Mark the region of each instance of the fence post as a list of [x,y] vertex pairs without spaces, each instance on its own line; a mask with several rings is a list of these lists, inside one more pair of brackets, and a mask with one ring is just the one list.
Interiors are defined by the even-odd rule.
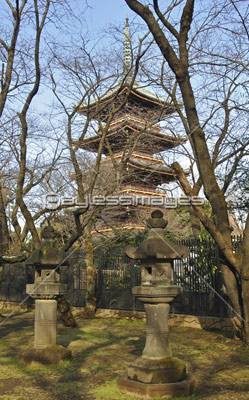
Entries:
[[102,265],[99,263],[97,266],[97,271],[96,288],[96,308],[102,308],[102,302],[103,282],[103,278]]
[[10,303],[11,299],[11,284],[10,269],[10,265],[8,264],[6,264],[7,268],[6,281],[6,299],[7,303],[9,301]]
[[[130,264],[130,271],[131,281],[130,279],[131,285],[131,289],[135,286],[136,282],[135,281],[135,274],[134,259],[131,259],[129,260]],[[135,311],[136,309],[136,301],[135,296],[132,295],[132,310]]]

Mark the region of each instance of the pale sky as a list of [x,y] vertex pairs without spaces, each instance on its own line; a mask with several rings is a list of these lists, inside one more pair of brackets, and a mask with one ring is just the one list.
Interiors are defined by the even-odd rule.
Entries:
[[[89,30],[101,28],[111,23],[116,23],[118,24],[123,22],[127,16],[130,17],[135,15],[129,8],[126,4],[124,0],[88,0],[88,5],[92,8],[87,11],[87,21],[89,25]],[[82,0],[77,1],[82,2]]]

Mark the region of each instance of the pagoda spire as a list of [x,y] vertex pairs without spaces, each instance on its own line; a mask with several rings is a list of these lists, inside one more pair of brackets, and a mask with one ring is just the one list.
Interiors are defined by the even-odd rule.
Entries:
[[132,65],[132,61],[131,42],[129,24],[129,20],[127,16],[126,21],[126,25],[124,33],[124,42],[123,53],[124,51],[123,58],[123,71],[125,76],[127,76],[130,74]]

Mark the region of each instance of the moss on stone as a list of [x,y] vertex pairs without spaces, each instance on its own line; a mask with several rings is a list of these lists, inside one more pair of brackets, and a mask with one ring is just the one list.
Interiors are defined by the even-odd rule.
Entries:
[[177,358],[173,357],[167,357],[153,360],[153,359],[142,357],[138,357],[131,365],[128,370],[128,374],[129,378],[135,380],[146,383],[167,383],[180,382],[186,378],[186,368],[185,363],[181,360]]
[[66,360],[71,359],[71,351],[63,347],[63,346],[56,345],[50,346],[43,348],[37,348],[35,347],[29,348],[22,352],[19,357],[19,361],[27,365],[48,365],[53,364],[57,365]]

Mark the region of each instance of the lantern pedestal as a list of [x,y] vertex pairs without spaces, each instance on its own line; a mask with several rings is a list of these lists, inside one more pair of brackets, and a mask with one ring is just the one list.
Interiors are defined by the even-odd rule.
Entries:
[[194,380],[191,376],[187,376],[185,363],[181,360],[172,356],[169,340],[168,315],[171,301],[181,292],[181,288],[176,286],[140,286],[133,288],[133,293],[140,301],[144,302],[146,317],[146,341],[142,356],[138,358],[129,366],[127,376],[123,377],[118,380],[117,387],[120,392],[133,396],[145,399],[151,399],[156,397],[165,398],[192,394],[194,387]]
[[[72,359],[71,351],[61,346],[56,344],[57,318],[57,301],[54,299],[43,299],[35,299],[35,329],[34,346],[23,351],[19,356],[19,361],[27,365],[34,366],[55,364],[59,364],[64,361]],[[63,292],[63,286],[66,290],[66,285],[58,285],[58,291]],[[28,285],[27,292],[32,289],[35,285]],[[55,289],[55,285],[53,285],[53,289]],[[45,294],[43,294],[44,298]]]
[[41,249],[35,250],[26,263],[35,267],[35,283],[26,285],[26,292],[35,299],[35,328],[34,347],[28,348],[19,355],[19,361],[27,365],[40,365],[59,364],[65,360],[71,359],[71,351],[61,346],[56,344],[57,304],[57,297],[66,294],[68,285],[60,283],[60,279],[59,270],[57,266],[61,264],[66,255],[54,246],[53,240],[55,236],[55,232],[51,226],[44,228],[41,234],[42,238]]
[[35,347],[43,348],[48,346],[52,346],[56,344],[56,333],[57,311],[57,300],[35,300],[35,336],[34,343]]
[[151,399],[156,397],[163,398],[168,398],[178,396],[183,396],[192,394],[195,382],[193,377],[187,376],[185,363],[182,360],[172,357],[169,341],[168,316],[170,304],[181,291],[181,288],[173,284],[173,263],[176,259],[189,257],[189,250],[187,247],[170,242],[164,235],[164,230],[168,222],[163,217],[163,213],[159,210],[151,212],[151,217],[146,221],[149,229],[148,236],[137,248],[129,245],[126,249],[126,253],[131,259],[141,260],[142,274],[142,285],[133,288],[132,292],[144,305],[146,316],[146,341],[142,356],[135,360],[129,367],[127,376],[119,379],[117,385],[118,389],[123,393],[144,399]]
[[167,398],[184,396],[188,396],[192,394],[194,390],[194,379],[190,376],[185,379],[184,381],[173,383],[153,384],[149,384],[129,379],[128,377],[119,378],[118,382],[117,387],[119,391],[127,395],[143,399],[163,398]]

